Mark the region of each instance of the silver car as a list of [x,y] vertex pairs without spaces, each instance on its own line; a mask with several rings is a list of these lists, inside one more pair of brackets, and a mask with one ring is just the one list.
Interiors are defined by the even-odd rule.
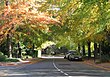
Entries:
[[68,59],[70,54],[74,53],[76,51],[74,50],[70,50],[65,54],[64,59]]
[[75,61],[82,61],[82,56],[80,54],[80,52],[79,54],[76,50],[74,53],[69,54],[68,59],[68,60]]

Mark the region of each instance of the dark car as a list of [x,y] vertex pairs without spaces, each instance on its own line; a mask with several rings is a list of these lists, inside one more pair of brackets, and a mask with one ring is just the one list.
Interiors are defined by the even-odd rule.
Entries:
[[79,54],[76,50],[74,53],[69,54],[68,59],[68,60],[75,61],[82,61],[82,56],[80,54],[80,52]]
[[68,59],[70,54],[74,53],[76,51],[74,50],[70,50],[65,54],[64,59]]

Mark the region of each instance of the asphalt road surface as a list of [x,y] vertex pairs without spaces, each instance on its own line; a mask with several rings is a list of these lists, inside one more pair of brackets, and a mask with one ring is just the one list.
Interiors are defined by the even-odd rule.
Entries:
[[110,77],[110,71],[106,71],[102,69],[97,68],[92,66],[87,65],[82,62],[73,61],[69,61],[64,59],[59,58],[59,59],[54,58],[48,59],[48,58],[44,60],[35,64],[27,64],[20,66],[14,66],[8,67],[10,66],[4,67],[6,66],[0,66],[0,77],[50,77],[48,76],[55,77],[94,77],[92,76],[99,77]]

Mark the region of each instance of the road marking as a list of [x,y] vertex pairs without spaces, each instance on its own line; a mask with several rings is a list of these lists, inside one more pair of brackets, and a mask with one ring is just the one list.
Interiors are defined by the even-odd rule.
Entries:
[[53,64],[54,68],[58,69],[56,70],[62,73],[67,76],[70,76],[68,74],[64,72],[55,65],[54,61],[53,59]]
[[26,76],[30,74],[28,74],[7,74],[7,76]]

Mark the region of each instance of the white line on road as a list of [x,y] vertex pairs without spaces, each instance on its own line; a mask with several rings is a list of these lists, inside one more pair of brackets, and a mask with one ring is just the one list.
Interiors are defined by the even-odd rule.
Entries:
[[68,74],[64,72],[55,65],[54,60],[53,61],[53,65],[57,70],[58,71],[62,73],[67,76],[68,76]]

